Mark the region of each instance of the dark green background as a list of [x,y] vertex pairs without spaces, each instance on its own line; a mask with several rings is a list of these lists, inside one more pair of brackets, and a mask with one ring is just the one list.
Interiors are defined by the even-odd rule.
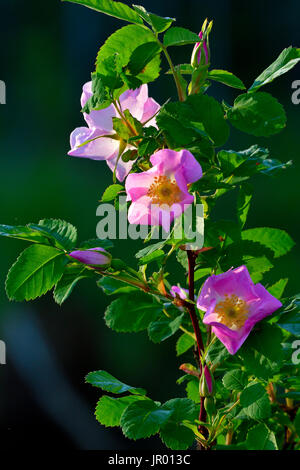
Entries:
[[[95,237],[96,209],[102,192],[111,181],[111,173],[105,163],[67,157],[69,134],[73,128],[83,125],[79,101],[82,86],[89,78],[97,51],[108,36],[124,23],[79,6],[52,0],[5,0],[0,5],[1,24],[0,77],[7,84],[7,104],[0,107],[1,163],[0,177],[1,223],[16,224],[35,222],[44,217],[64,218],[77,226],[81,240]],[[96,423],[92,414],[100,392],[83,383],[86,372],[103,368],[132,385],[145,387],[153,399],[164,400],[184,394],[183,387],[175,385],[180,363],[174,356],[174,339],[160,345],[151,345],[145,333],[134,335],[117,334],[109,330],[102,321],[107,299],[97,288],[85,281],[77,287],[72,297],[60,308],[54,303],[51,294],[30,304],[9,303],[5,298],[4,283],[7,270],[25,245],[21,241],[0,239],[0,338],[7,342],[7,365],[0,365],[0,443],[8,448],[53,447],[96,449],[161,448],[159,438],[135,443],[125,440],[120,430],[106,430]],[[140,0],[146,8],[158,14],[177,17],[177,24],[198,32],[205,17],[215,20],[211,40],[213,67],[232,71],[250,86],[256,76],[277,57],[283,48],[290,45],[299,46],[299,25],[300,5],[298,0],[274,1],[241,1]],[[256,180],[256,191],[247,226],[267,226],[283,228],[291,234],[296,242],[299,238],[299,127],[300,107],[291,103],[291,83],[300,77],[300,65],[294,70],[266,88],[284,104],[288,115],[288,128],[272,139],[256,139],[233,131],[226,148],[243,149],[255,143],[271,147],[273,157],[285,161],[293,159],[295,166],[275,179],[261,178]],[[297,293],[300,252],[299,246],[281,261],[268,282],[289,276],[288,294]],[[162,104],[169,97],[175,98],[175,89],[169,77],[164,76],[156,83],[150,85],[150,95]],[[132,263],[136,243],[118,242],[113,254]],[[208,91],[216,97],[232,104],[236,91],[216,85]],[[218,212],[221,217],[232,214],[236,195],[229,195],[224,201]],[[191,46],[171,50],[174,61],[188,62]],[[172,279],[177,282],[176,271]]]

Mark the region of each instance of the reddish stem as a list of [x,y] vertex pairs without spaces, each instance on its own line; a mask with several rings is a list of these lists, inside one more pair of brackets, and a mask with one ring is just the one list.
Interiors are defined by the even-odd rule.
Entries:
[[[204,346],[201,333],[197,316],[194,304],[187,304],[187,308],[189,312],[193,327],[195,333],[198,351],[200,367],[201,372],[201,357],[204,350]],[[197,255],[192,250],[187,251],[189,269],[188,273],[189,289],[189,299],[194,302],[194,290],[195,292],[194,283],[194,274],[196,259]]]
[[[202,370],[202,364],[201,360],[202,354],[204,350],[204,346],[201,332],[194,304],[188,304],[187,308],[189,312],[195,334],[196,338],[198,353],[199,357],[200,373],[200,377]],[[194,302],[195,291],[194,280],[194,275],[197,253],[196,253],[191,250],[187,251],[189,269],[188,270],[189,294],[189,299]],[[204,406],[204,402],[205,398],[201,396],[200,408],[199,421],[205,422],[206,418],[206,411]],[[207,438],[207,431],[204,426],[200,425],[198,430]],[[202,449],[202,446],[199,447]]]

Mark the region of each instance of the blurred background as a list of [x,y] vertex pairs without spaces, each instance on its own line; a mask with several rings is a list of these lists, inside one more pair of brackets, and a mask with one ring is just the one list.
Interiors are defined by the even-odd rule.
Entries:
[[[111,181],[111,173],[105,163],[67,157],[70,131],[84,124],[79,103],[82,85],[89,80],[97,52],[106,38],[125,23],[80,6],[57,0],[1,1],[0,12],[1,18],[0,79],[5,81],[7,88],[7,105],[0,105],[1,160],[0,179],[0,223],[14,225],[37,221],[41,218],[63,218],[78,227],[80,240],[95,238],[97,204],[105,188]],[[55,304],[50,294],[32,303],[20,304],[7,302],[4,286],[7,271],[26,244],[18,240],[0,239],[0,338],[7,344],[7,365],[0,365],[0,442],[3,449],[37,448],[94,449],[160,449],[162,445],[157,437],[150,440],[134,442],[126,440],[119,429],[104,429],[94,420],[93,411],[101,392],[84,383],[84,376],[91,370],[104,369],[133,386],[145,387],[152,398],[161,401],[184,395],[184,387],[174,384],[179,375],[180,360],[174,354],[175,338],[158,345],[150,343],[146,333],[131,335],[114,333],[105,326],[103,316],[108,300],[94,284],[84,280],[61,308]],[[292,45],[300,47],[299,29],[300,5],[299,0],[254,0],[250,1],[228,0],[139,0],[145,8],[158,14],[177,18],[177,25],[198,32],[205,17],[215,20],[211,36],[212,66],[234,72],[249,87],[257,75],[277,57],[283,48]],[[260,178],[256,180],[256,191],[247,226],[268,226],[286,229],[296,242],[300,235],[299,212],[299,138],[300,107],[291,103],[292,82],[300,78],[300,65],[266,88],[285,105],[289,124],[284,131],[270,140],[244,136],[233,130],[227,148],[242,150],[255,143],[270,147],[273,157],[285,161],[294,159],[294,167],[283,173],[276,179]],[[298,293],[300,245],[280,261],[268,279],[269,283],[283,277],[290,277],[287,294]],[[175,89],[168,76],[162,76],[158,82],[150,85],[150,95],[162,104],[168,97],[175,98]],[[117,242],[113,254],[134,265],[135,242]],[[238,93],[221,85],[214,85],[208,93],[231,104]],[[171,49],[174,62],[188,62],[192,47]],[[218,210],[222,218],[232,212],[226,208],[235,204],[235,195],[229,195]],[[173,281],[179,282],[174,270]]]

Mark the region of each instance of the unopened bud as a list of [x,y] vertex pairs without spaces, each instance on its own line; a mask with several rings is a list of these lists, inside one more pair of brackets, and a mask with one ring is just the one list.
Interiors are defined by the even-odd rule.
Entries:
[[188,298],[188,290],[183,288],[179,286],[172,286],[170,290],[171,295],[176,299],[177,298],[181,298],[179,299],[184,300]]
[[191,62],[192,66],[196,68],[197,66],[201,65],[205,65],[209,64],[210,60],[209,36],[213,25],[212,20],[208,25],[208,20],[206,19],[203,24],[200,32],[199,37],[200,41],[195,44],[192,54]]
[[204,369],[203,369],[199,384],[199,390],[200,396],[205,397],[211,397],[214,395],[215,391],[215,384],[214,379],[207,365],[205,365]]
[[82,263],[91,266],[107,266],[111,264],[111,255],[107,252],[101,247],[95,247],[97,248],[92,248],[85,250],[78,250],[70,252],[69,256]]

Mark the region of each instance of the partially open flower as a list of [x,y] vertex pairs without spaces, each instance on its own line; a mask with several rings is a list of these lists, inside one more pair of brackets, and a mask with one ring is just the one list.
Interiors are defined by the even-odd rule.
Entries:
[[207,279],[203,286],[197,302],[197,307],[206,312],[203,322],[212,327],[212,331],[220,340],[231,354],[235,354],[244,342],[257,322],[258,322],[275,311],[282,306],[281,302],[274,297],[260,284],[254,284],[245,265],[218,275],[213,275]]
[[195,44],[192,55],[192,59],[191,61],[193,66],[200,65],[207,65],[210,60],[209,37],[210,32],[212,28],[212,22],[208,23],[207,18],[203,24],[199,36],[200,41]]
[[188,298],[188,290],[183,288],[179,286],[172,286],[170,290],[171,295],[175,298],[178,296],[181,300],[184,300]]
[[106,266],[110,265],[111,261],[111,255],[104,249],[100,247],[95,248],[91,248],[86,250],[80,250],[69,252],[69,256],[84,264],[91,266]]
[[[118,160],[120,141],[109,137],[110,135],[114,134],[112,117],[121,117],[112,103],[109,107],[101,110],[92,111],[88,114],[84,112],[84,117],[89,127],[80,127],[75,129],[70,136],[71,149],[67,155],[78,157],[83,157],[96,160],[105,160],[112,171],[116,168],[116,176],[119,181],[123,181],[131,169],[134,161],[124,162],[121,158]],[[155,119],[151,119],[157,112],[161,106],[152,99],[148,97],[148,86],[145,84],[135,90],[128,90],[121,95],[119,99],[122,111],[129,110],[131,115],[147,126],[155,125]],[[82,108],[92,95],[92,82],[88,82],[83,87],[83,91],[81,99]]]
[[202,30],[199,34],[199,39],[200,37],[201,42],[196,43],[195,47],[194,48],[194,52],[196,52],[197,56],[197,60],[198,64],[200,64],[202,55],[204,52],[204,58],[201,60],[205,63],[203,64],[207,64],[209,60],[208,55],[208,51],[207,44],[205,40],[203,40],[203,35]]
[[177,217],[183,213],[187,206],[194,202],[194,197],[188,191],[188,184],[199,180],[202,176],[202,170],[200,165],[195,158],[189,151],[185,150],[178,152],[166,148],[155,153],[150,159],[153,166],[150,170],[140,173],[131,174],[127,177],[125,186],[128,200],[133,202],[129,208],[128,219],[131,224],[161,226],[167,231],[169,231],[171,222]]

